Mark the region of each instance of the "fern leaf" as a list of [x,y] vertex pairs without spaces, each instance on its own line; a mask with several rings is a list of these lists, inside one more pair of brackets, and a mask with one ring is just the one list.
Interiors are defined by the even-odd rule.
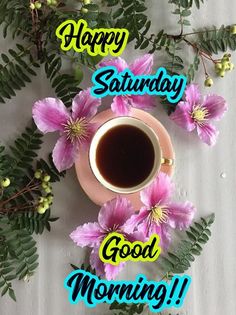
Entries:
[[201,49],[210,54],[217,54],[220,52],[225,52],[229,49],[234,51],[235,49],[236,51],[236,35],[235,35],[230,32],[230,26],[226,26],[226,28],[223,24],[218,30],[215,26],[214,28],[210,30],[206,30],[199,33],[197,44]]
[[170,252],[166,255],[159,258],[159,263],[163,271],[167,274],[183,273],[187,271],[191,264],[195,260],[194,256],[201,254],[202,248],[201,244],[205,244],[209,240],[209,236],[210,232],[209,228],[213,223],[215,218],[214,213],[205,219],[201,217],[201,222],[194,223],[186,233],[187,239],[183,240],[180,244],[177,249],[174,253]]
[[63,102],[67,107],[71,106],[73,98],[74,98],[76,94],[80,92],[81,90],[78,86],[78,82],[75,78],[74,76],[67,74],[62,74],[61,71],[62,64],[61,57],[54,54],[52,54],[48,56],[45,56],[46,60],[45,65],[45,70],[47,77],[50,81],[57,95]]
[[4,104],[6,99],[10,99],[16,95],[15,90],[20,90],[28,84],[31,80],[31,76],[35,76],[36,72],[32,68],[39,67],[38,63],[34,61],[30,53],[30,47],[25,49],[19,44],[15,50],[11,49],[8,50],[8,54],[1,54],[2,64],[0,64],[0,102]]

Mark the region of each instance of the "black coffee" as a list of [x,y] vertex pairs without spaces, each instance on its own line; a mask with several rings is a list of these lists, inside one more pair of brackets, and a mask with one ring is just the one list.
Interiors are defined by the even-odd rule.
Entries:
[[152,143],[148,136],[140,129],[134,126],[126,125],[112,127],[100,140],[96,152],[96,164],[102,176],[110,183],[115,186],[123,188],[129,188],[140,184],[149,176],[153,168],[154,162],[154,148]]

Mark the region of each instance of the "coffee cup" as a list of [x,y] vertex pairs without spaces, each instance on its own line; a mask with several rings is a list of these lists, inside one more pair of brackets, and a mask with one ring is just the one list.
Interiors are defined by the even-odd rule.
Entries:
[[89,151],[89,161],[91,169],[94,175],[101,184],[108,189],[119,194],[131,194],[141,190],[149,185],[157,175],[162,165],[173,165],[174,160],[163,156],[158,136],[151,127],[140,119],[128,116],[123,116],[110,119],[98,128],[92,139]]

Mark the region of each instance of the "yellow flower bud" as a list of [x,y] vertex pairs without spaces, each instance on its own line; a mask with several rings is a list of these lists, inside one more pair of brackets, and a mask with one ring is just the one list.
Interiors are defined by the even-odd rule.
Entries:
[[222,69],[219,73],[220,77],[222,77],[222,79],[225,75],[225,71],[223,70]]
[[42,6],[42,4],[38,1],[35,2],[35,7],[36,9],[40,9]]
[[52,189],[50,187],[46,187],[48,188],[45,188],[45,192],[48,194],[52,192]]
[[41,186],[45,191],[48,187],[49,189],[48,183],[44,182],[41,184]]
[[209,77],[205,80],[204,85],[207,87],[211,87],[213,84],[214,83],[212,78]]
[[222,69],[222,64],[220,63],[216,63],[215,66],[215,70],[218,71]]
[[83,8],[82,7],[81,12],[85,14],[88,13],[88,9],[87,8]]
[[40,214],[44,214],[46,210],[47,209],[43,206],[45,205],[39,205],[37,208],[37,212]]
[[30,8],[31,10],[35,10],[35,4],[34,3],[30,3]]
[[46,210],[49,209],[49,203],[46,201],[44,201],[43,205]]
[[10,179],[8,178],[3,178],[0,183],[1,187],[3,188],[7,188],[10,184]]
[[84,5],[90,4],[91,2],[91,0],[83,0]]
[[234,68],[235,67],[233,63],[229,63],[229,71],[232,71]]
[[44,197],[39,197],[38,201],[39,203],[43,203],[45,199]]
[[51,178],[50,175],[45,175],[43,178],[44,183],[45,182],[49,182]]
[[233,35],[235,35],[236,33],[236,25],[232,25],[230,29],[230,33]]
[[36,179],[40,179],[42,174],[42,170],[36,170],[35,174],[34,172],[34,176]]

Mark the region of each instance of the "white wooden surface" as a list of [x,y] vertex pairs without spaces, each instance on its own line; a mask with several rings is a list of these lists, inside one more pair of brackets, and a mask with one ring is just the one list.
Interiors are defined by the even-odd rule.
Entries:
[[[235,163],[236,155],[235,135],[236,131],[235,119],[236,115],[236,105],[235,72],[229,74],[223,79],[217,79],[212,90],[224,96],[229,104],[229,110],[223,121],[219,123],[220,135],[219,141],[214,148],[210,148],[198,141],[197,137],[182,130],[170,121],[159,105],[153,114],[162,122],[169,132],[173,140],[177,159],[174,178],[177,187],[176,194],[176,200],[188,199],[195,203],[198,209],[197,217],[204,216],[214,211],[216,215],[216,222],[214,226],[212,238],[205,248],[203,254],[198,258],[189,272],[193,280],[183,308],[180,312],[181,315],[209,315],[236,314],[236,260],[235,247],[236,231],[235,227],[236,217],[235,205],[236,169]],[[39,254],[39,267],[34,277],[28,283],[20,282],[14,283],[18,302],[14,303],[6,297],[0,300],[0,315],[7,315],[80,315],[111,314],[106,306],[100,306],[95,309],[88,309],[82,304],[73,306],[68,303],[67,293],[63,287],[63,280],[70,271],[69,262],[80,265],[87,257],[86,251],[76,247],[68,237],[70,233],[76,226],[88,221],[95,221],[97,217],[98,207],[93,204],[82,191],[77,181],[74,169],[68,172],[64,182],[54,185],[55,201],[52,212],[61,219],[53,225],[52,233],[46,233],[38,240]],[[31,117],[31,108],[34,101],[40,98],[54,95],[42,71],[26,89],[18,93],[16,97],[0,107],[0,139],[6,143],[13,141],[16,135],[21,132]],[[228,0],[208,1],[201,11],[194,11],[192,22],[194,27],[228,24],[236,22],[236,2]],[[173,18],[170,14],[171,7],[164,1],[148,1],[153,22],[153,31],[157,31],[163,27],[170,32],[177,32]],[[143,272],[150,278],[155,279],[156,271],[153,264],[140,264],[128,264],[119,279],[134,279],[137,273]],[[42,152],[42,156],[52,149],[56,139],[56,135],[47,135]],[[10,39],[0,41],[1,52],[5,52],[9,48],[14,45]],[[134,52],[131,47],[127,47],[124,56],[131,61],[139,52]],[[87,73],[84,87],[89,86],[91,73]],[[163,59],[157,55],[155,65],[160,66]],[[203,88],[202,77],[200,83],[204,93],[208,92]],[[226,173],[226,178],[221,177],[222,172]],[[179,313],[175,310],[173,314]],[[236,58],[234,54],[234,63]]]

